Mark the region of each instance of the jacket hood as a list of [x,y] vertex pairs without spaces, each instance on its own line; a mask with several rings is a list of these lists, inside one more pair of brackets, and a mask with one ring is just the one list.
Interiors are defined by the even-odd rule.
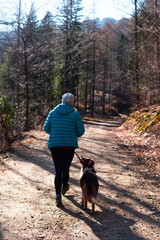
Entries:
[[72,112],[74,112],[74,108],[71,106],[67,104],[63,103],[58,105],[57,105],[54,110],[60,114],[62,115],[66,115]]

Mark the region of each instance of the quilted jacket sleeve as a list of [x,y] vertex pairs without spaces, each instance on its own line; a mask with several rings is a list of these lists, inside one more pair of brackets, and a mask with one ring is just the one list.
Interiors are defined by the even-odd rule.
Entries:
[[83,122],[79,113],[77,111],[76,124],[76,129],[77,137],[79,137],[83,135],[85,131],[85,129],[83,123]]
[[44,125],[44,130],[46,133],[50,134],[51,126],[51,112],[50,112],[47,117]]

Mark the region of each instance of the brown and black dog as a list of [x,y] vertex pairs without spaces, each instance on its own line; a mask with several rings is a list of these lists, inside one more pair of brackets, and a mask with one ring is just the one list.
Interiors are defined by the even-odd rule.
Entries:
[[94,160],[90,159],[87,159],[83,157],[81,157],[80,163],[81,163],[83,167],[82,166],[81,172],[80,185],[82,189],[82,207],[87,208],[87,202],[93,203],[92,204],[92,213],[95,213],[95,205],[97,202],[97,198],[99,185],[98,180],[96,174],[96,172],[94,168]]

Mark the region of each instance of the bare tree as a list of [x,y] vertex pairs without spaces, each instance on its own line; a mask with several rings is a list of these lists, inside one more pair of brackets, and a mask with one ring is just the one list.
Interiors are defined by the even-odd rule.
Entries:
[[135,0],[134,4],[135,2],[135,73],[136,89],[136,98],[137,104],[139,107],[140,101],[140,89],[139,74],[139,67],[138,52],[138,13],[137,4],[137,0]]
[[158,1],[156,0],[154,0],[154,10],[155,26],[155,32],[156,48],[156,54],[157,70],[157,84],[156,84],[158,89],[160,90],[160,49],[159,36],[160,38],[159,31],[160,33],[159,24],[159,16]]

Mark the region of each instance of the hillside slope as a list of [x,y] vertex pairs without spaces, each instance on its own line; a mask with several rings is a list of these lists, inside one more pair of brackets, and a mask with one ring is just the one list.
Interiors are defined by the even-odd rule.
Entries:
[[139,110],[136,111],[131,114],[130,115],[121,127],[118,129],[117,134],[124,141],[126,145],[127,146],[133,150],[139,158],[141,160],[145,162],[152,170],[154,169],[159,172],[160,172],[160,106],[156,105],[153,105],[153,106]]

